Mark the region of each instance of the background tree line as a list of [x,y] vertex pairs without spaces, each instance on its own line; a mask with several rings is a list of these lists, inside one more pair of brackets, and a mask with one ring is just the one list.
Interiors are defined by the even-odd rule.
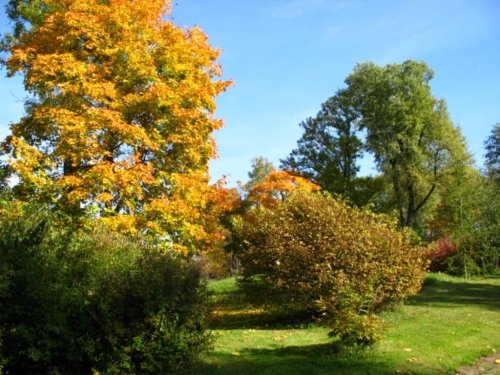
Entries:
[[[346,86],[324,102],[316,116],[308,118],[300,123],[303,134],[287,158],[282,159],[279,170],[263,156],[253,159],[248,182],[240,187],[241,203],[235,217],[239,218],[243,212],[249,212],[257,203],[266,205],[265,199],[284,198],[291,190],[300,189],[295,183],[287,185],[282,182],[304,178],[316,184],[321,190],[348,201],[351,205],[394,216],[401,227],[409,227],[416,238],[428,244],[427,256],[431,262],[431,269],[467,275],[495,272],[499,264],[499,235],[498,178],[500,147],[499,124],[495,125],[485,143],[485,169],[479,170],[475,166],[459,127],[454,125],[450,119],[444,99],[437,99],[432,94],[430,84],[434,72],[423,62],[407,61],[401,64],[378,66],[372,63],[359,64],[346,79]],[[367,153],[373,157],[378,173],[373,176],[358,176],[360,159]],[[237,251],[238,245],[228,241],[225,248],[231,253]],[[278,184],[278,174],[284,180]]]
[[[281,167],[312,180],[328,192],[342,196],[357,206],[370,205],[374,211],[397,215],[400,226],[410,227],[420,237],[428,241],[446,238],[455,243],[447,249],[440,249],[450,255],[456,251],[460,252],[449,266],[456,272],[491,272],[497,268],[499,256],[498,237],[499,229],[498,200],[499,124],[495,125],[489,138],[485,141],[486,155],[486,168],[482,171],[476,169],[459,127],[453,125],[448,113],[445,100],[433,97],[429,81],[433,78],[433,71],[423,62],[407,61],[401,64],[378,66],[372,63],[359,64],[346,79],[346,87],[324,102],[316,116],[306,119],[300,125],[305,131],[289,156],[281,161]],[[358,176],[360,158],[368,152],[374,159],[378,174],[374,176]]]

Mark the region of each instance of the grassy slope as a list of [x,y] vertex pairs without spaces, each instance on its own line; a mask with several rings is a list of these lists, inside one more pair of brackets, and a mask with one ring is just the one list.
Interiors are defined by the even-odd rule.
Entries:
[[213,332],[216,338],[214,350],[203,358],[203,363],[192,373],[199,374],[290,374],[429,374],[454,373],[458,367],[472,363],[478,357],[491,354],[500,347],[500,278],[467,282],[443,275],[429,275],[421,293],[396,310],[383,314],[388,326],[383,340],[373,348],[365,351],[339,353],[329,343],[327,329],[311,324],[279,325],[279,318],[262,305],[249,303],[248,299],[236,285],[233,278],[212,283],[214,311],[212,317]]

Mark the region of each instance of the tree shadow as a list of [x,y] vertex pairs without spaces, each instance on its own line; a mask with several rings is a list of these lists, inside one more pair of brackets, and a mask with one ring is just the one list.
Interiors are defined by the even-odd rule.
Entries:
[[500,285],[496,285],[477,282],[458,282],[450,281],[434,278],[427,278],[420,293],[408,300],[407,305],[424,306],[429,305],[447,308],[452,308],[463,305],[474,305],[491,310],[495,311],[500,309]]
[[239,288],[230,292],[217,294],[217,298],[213,299],[210,308],[211,312],[209,320],[209,326],[213,329],[274,329],[304,328],[315,322],[314,312],[309,310],[303,310],[295,308],[292,304],[288,303],[275,292],[258,282],[248,284],[239,284]]
[[274,330],[300,328],[306,328],[315,322],[306,322],[302,321],[295,323],[271,312],[263,312],[255,315],[245,313],[219,316],[210,318],[209,323],[211,329],[220,330],[250,329],[267,330]]
[[[289,375],[316,374],[321,375],[326,374],[436,374],[443,370],[424,363],[403,362],[387,360],[383,356],[375,355],[370,350],[349,352],[334,342],[321,344],[264,348],[245,348],[236,353],[214,352],[204,361],[200,363],[186,375],[202,374],[207,375],[249,375],[254,374],[265,375],[284,374]],[[218,295],[212,306],[216,313],[211,315],[210,324],[211,329],[275,329],[304,328],[314,322],[309,312],[289,311],[284,314],[280,301],[266,290],[255,284],[253,290],[243,288]],[[465,305],[475,305],[495,311],[500,310],[500,286],[481,282],[462,282],[450,281],[436,277],[428,277],[425,282],[421,292],[407,301],[407,305],[453,308]]]
[[429,370],[424,367],[412,366],[413,368],[403,365],[401,369],[396,369],[394,364],[388,363],[382,359],[363,352],[342,353],[340,349],[333,343],[301,346],[291,346],[273,349],[248,348],[238,353],[218,353],[210,363],[202,363],[186,374],[192,375],[196,374],[239,375],[273,375],[280,374],[291,375],[316,374],[320,375],[335,374],[343,375],[368,374],[434,374],[436,370]]

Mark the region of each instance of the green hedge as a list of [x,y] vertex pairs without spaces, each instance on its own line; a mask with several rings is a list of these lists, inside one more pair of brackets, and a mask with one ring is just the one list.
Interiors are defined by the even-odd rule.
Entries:
[[0,220],[0,310],[0,363],[5,374],[55,373],[88,374],[97,371],[103,374],[160,374],[186,367],[209,345],[209,338],[204,328],[206,288],[197,268],[186,260],[172,254],[161,253],[139,241],[114,234],[101,229],[91,231],[78,228],[66,219],[57,219],[42,209],[29,209],[15,215],[4,215]]

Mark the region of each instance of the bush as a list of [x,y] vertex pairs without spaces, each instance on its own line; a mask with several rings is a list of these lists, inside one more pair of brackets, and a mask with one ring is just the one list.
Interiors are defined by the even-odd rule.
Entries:
[[296,192],[272,209],[259,208],[242,227],[242,255],[243,274],[248,278],[258,275],[263,281],[279,292],[289,302],[283,307],[322,312],[324,320],[332,326],[332,333],[347,343],[370,344],[376,340],[380,326],[379,320],[373,315],[385,306],[417,292],[420,288],[424,273],[420,250],[410,244],[409,233],[397,230],[396,225],[385,217],[373,214],[369,211],[353,208],[326,195]]
[[444,272],[448,270],[448,264],[449,258],[453,257],[457,252],[457,245],[452,239],[447,237],[443,237],[434,242],[430,243],[427,247],[427,249],[423,257],[429,261],[429,265],[428,270],[432,272]]
[[498,234],[500,231],[500,226],[497,225],[496,228],[492,226],[488,227],[483,227],[472,234],[463,236],[458,239],[457,253],[446,260],[446,272],[453,275],[467,276],[488,275],[495,274],[498,270],[500,266],[500,240]]
[[161,253],[139,241],[114,234],[102,229],[90,232],[76,227],[67,221],[55,218],[42,210],[30,210],[19,216],[5,217],[0,221],[0,267],[2,274],[0,281],[0,330],[3,334],[0,356],[3,360],[5,373],[90,373],[94,370],[104,374],[161,374],[188,366],[209,343],[209,338],[204,328],[204,304],[206,297],[206,289],[199,272],[191,263],[173,254]]

